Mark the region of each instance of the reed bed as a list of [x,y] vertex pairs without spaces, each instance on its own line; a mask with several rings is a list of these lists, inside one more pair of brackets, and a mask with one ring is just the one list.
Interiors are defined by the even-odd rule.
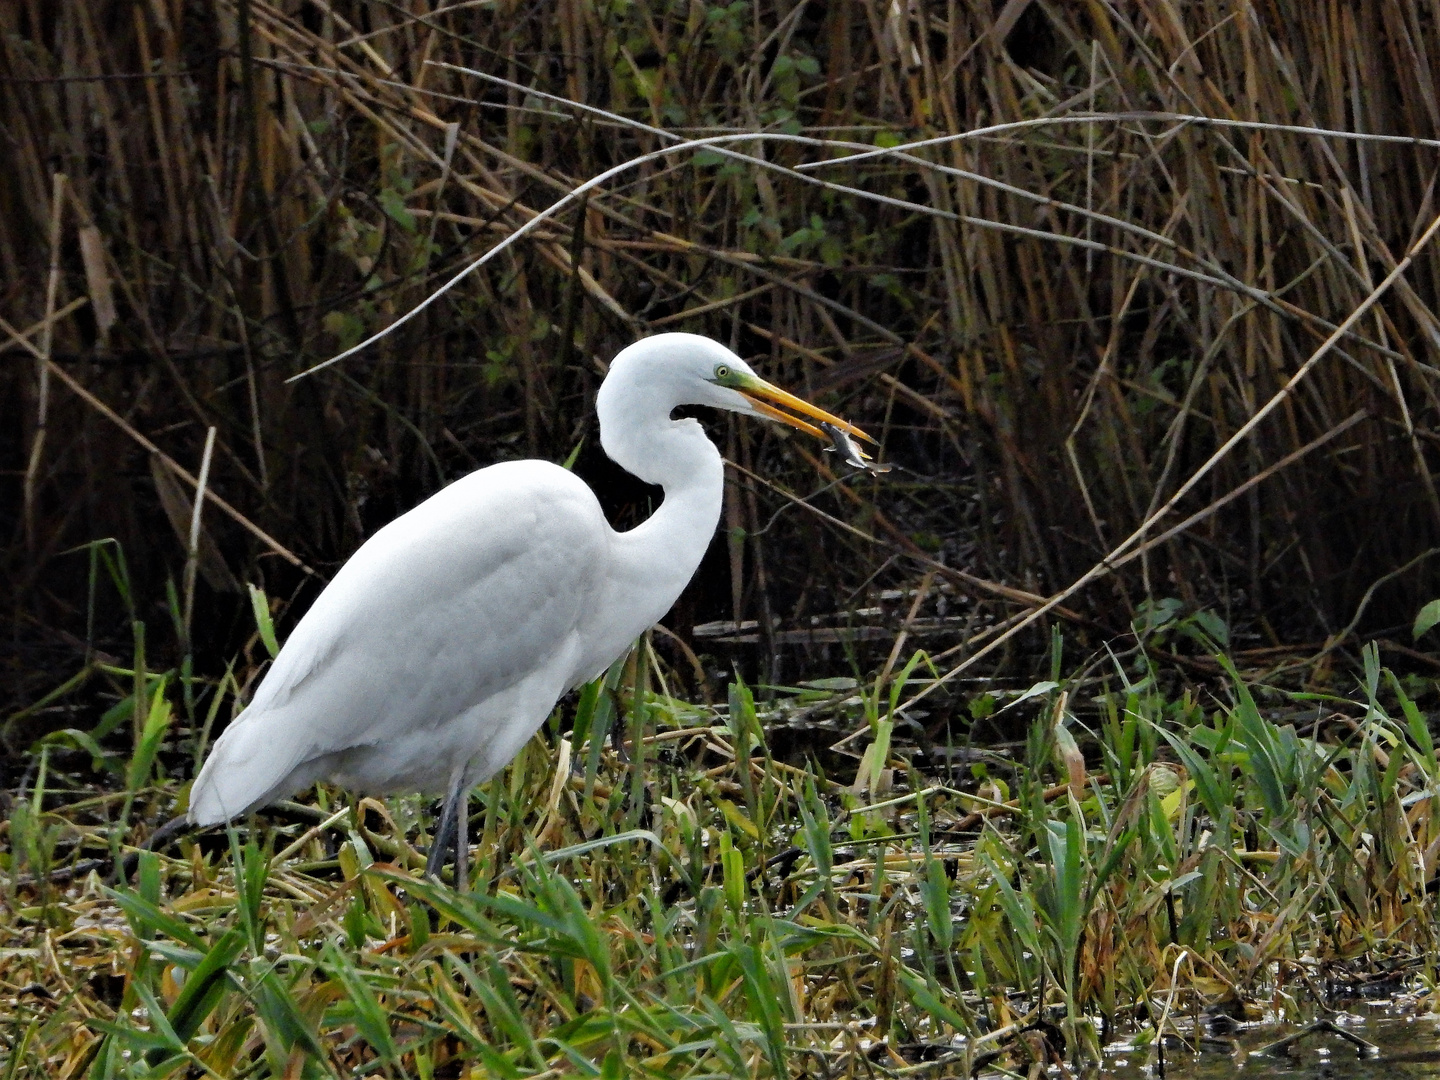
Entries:
[[[589,401],[608,356],[640,333],[687,328],[729,341],[773,376],[876,428],[898,470],[884,482],[838,475],[811,448],[745,424],[719,431],[735,470],[724,535],[672,623],[689,644],[695,623],[757,621],[763,641],[742,664],[760,680],[847,661],[841,649],[788,657],[771,632],[838,614],[934,571],[974,613],[948,644],[973,652],[999,626],[1082,581],[1056,615],[1084,634],[1123,633],[1145,599],[1222,609],[1245,647],[1345,645],[1408,623],[1436,582],[1434,247],[1430,244],[1437,108],[1428,84],[1436,29],[1402,2],[1315,12],[1312,5],[1028,4],[721,6],[158,2],[10,6],[4,13],[0,116],[9,149],[0,255],[14,269],[4,292],[5,573],[16,656],[12,707],[43,694],[88,633],[128,646],[128,611],[90,611],[73,549],[103,536],[122,545],[155,625],[166,580],[212,615],[158,641],[219,671],[245,634],[245,580],[301,599],[374,528],[465,470],[513,455],[576,459],[618,520],[634,520],[653,496],[612,471],[596,447]],[[514,241],[395,332],[346,362],[294,383],[285,380],[395,322],[475,257]],[[194,489],[213,427],[204,519],[191,530]],[[573,192],[610,168],[622,170],[576,199]]]

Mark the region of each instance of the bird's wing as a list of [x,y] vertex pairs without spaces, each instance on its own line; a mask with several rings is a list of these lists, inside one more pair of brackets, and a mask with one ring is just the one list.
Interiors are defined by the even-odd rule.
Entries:
[[[611,532],[590,490],[571,473],[540,462],[517,462],[481,470],[457,482],[376,533],[352,556],[296,627],[250,704],[218,741],[192,790],[190,817],[199,824],[222,821],[289,793],[293,777],[306,782],[304,764],[342,750],[437,737],[444,724],[544,667],[569,642],[603,580]],[[436,761],[437,777],[458,763]]]

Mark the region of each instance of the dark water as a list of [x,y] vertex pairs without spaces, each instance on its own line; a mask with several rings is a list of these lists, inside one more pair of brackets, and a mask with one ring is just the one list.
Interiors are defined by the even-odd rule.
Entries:
[[[1225,1080],[1236,1077],[1283,1077],[1287,1080],[1399,1080],[1403,1078],[1440,1077],[1440,1015],[1425,1013],[1406,1015],[1391,1007],[1378,1008],[1361,1005],[1331,1018],[1339,1028],[1375,1046],[1374,1052],[1358,1048],[1339,1034],[1317,1031],[1304,1036],[1279,1053],[1265,1053],[1263,1049],[1302,1029],[1294,1025],[1247,1025],[1230,1035],[1205,1038],[1198,1054],[1174,1044],[1166,1047],[1164,1080]],[[1144,1046],[1108,1052],[1104,1075],[1113,1080],[1157,1080],[1153,1051]]]

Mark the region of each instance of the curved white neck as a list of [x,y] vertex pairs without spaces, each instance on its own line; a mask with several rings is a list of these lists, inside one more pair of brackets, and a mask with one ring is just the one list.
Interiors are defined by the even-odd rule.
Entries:
[[575,674],[577,682],[594,677],[667,613],[697,570],[719,522],[723,500],[724,474],[722,456],[695,419],[670,420],[672,410],[682,404],[675,386],[632,369],[612,370],[597,399],[603,449],[617,464],[643,480],[663,487],[663,503],[645,522],[626,532],[610,532],[610,561],[602,593],[593,608],[593,621],[583,631],[584,655]]
[[607,453],[626,470],[648,482],[663,487],[663,503],[646,521],[628,532],[615,534],[612,549],[616,556],[613,581],[625,597],[623,605],[634,618],[626,618],[637,636],[665,614],[695,573],[716,530],[722,509],[724,480],[722,456],[695,420],[672,421],[667,417],[656,422],[625,427],[623,437],[604,440]]

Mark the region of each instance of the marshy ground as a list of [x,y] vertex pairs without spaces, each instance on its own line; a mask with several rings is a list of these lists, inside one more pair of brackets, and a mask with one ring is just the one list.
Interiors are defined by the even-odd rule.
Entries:
[[[167,676],[139,676],[148,699],[122,699],[112,713],[135,744],[65,729],[46,737],[15,792],[8,823],[1,977],[13,1006],[13,1059],[75,1075],[379,1072],[396,1075],[707,1075],[954,1076],[1114,1061],[1177,1064],[1263,1022],[1309,1020],[1359,996],[1402,995],[1410,1011],[1428,1012],[1436,929],[1432,899],[1440,819],[1433,802],[1440,766],[1415,694],[1434,696],[1430,683],[1395,677],[1368,647],[1362,681],[1350,695],[1287,691],[1224,669],[1208,686],[1180,680],[1136,647],[1072,674],[1056,634],[1053,680],[968,694],[975,729],[1011,727],[1021,739],[933,743],[903,707],[932,681],[920,656],[881,683],[839,678],[755,694],[733,682],[725,705],[698,706],[667,696],[654,654],[644,650],[570,703],[475,806],[475,878],[467,895],[421,877],[431,806],[420,798],[351,801],[330,790],[262,813],[229,835],[213,832],[131,860],[133,883],[113,880],[114,861],[182,805],[199,735],[227,687],[175,688]],[[105,667],[94,677],[135,686],[136,672]],[[189,696],[195,720],[173,704]]]

